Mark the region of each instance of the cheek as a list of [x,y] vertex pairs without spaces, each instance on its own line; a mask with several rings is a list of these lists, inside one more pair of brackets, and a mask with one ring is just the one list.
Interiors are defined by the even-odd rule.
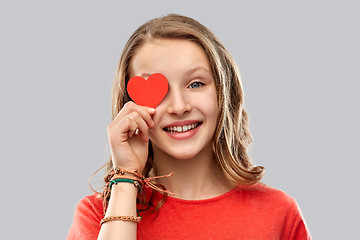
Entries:
[[200,99],[196,99],[196,102],[200,109],[202,109],[203,113],[207,115],[208,118],[217,118],[219,111],[217,100],[217,95],[215,90],[211,91],[210,91],[201,98]]

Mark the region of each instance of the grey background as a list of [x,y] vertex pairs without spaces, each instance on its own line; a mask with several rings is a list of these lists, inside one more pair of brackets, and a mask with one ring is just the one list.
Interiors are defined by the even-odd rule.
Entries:
[[228,48],[238,63],[242,74],[246,98],[246,108],[250,116],[251,129],[255,139],[250,151],[254,163],[265,166],[267,170],[264,182],[286,192],[297,199],[314,239],[354,239],[358,234],[359,196],[357,172],[358,166],[359,104],[359,4],[354,1],[314,1],[171,1],[19,1],[1,1],[0,6],[0,57],[1,69],[0,74],[1,122],[0,126],[2,195],[1,200],[1,239],[65,239],[72,220],[74,208],[80,199],[91,192],[86,183],[91,174],[107,160],[109,155],[106,132],[111,116],[110,90],[118,59],[126,40],[137,27],[149,19],[173,12],[191,16],[212,29]]

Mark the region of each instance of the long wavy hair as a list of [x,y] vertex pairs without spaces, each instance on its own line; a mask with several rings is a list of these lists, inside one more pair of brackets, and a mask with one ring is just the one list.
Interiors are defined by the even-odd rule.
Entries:
[[[113,84],[112,93],[112,119],[114,119],[127,101],[131,100],[127,93],[126,88],[130,76],[129,69],[129,64],[137,49],[142,46],[148,41],[152,39],[180,39],[194,42],[200,45],[204,50],[209,60],[213,76],[215,80],[217,93],[217,100],[219,109],[218,122],[214,135],[213,148],[217,165],[228,180],[239,184],[248,185],[254,184],[259,182],[263,176],[265,169],[261,166],[254,166],[251,161],[247,151],[247,146],[253,141],[248,124],[248,116],[244,108],[244,98],[242,85],[239,71],[236,63],[228,51],[215,35],[206,27],[190,17],[175,14],[171,14],[162,17],[153,19],[140,26],[131,36],[127,42],[122,52]],[[143,172],[144,176],[149,176],[150,171],[155,168],[153,159],[153,155],[150,142],[149,147],[149,157]],[[111,156],[109,160],[106,164],[106,176],[113,168]],[[108,181],[105,176],[105,182]]]

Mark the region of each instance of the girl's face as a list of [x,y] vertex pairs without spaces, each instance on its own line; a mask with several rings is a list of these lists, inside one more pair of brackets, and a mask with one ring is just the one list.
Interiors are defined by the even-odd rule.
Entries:
[[208,58],[203,49],[198,45],[190,41],[182,40],[155,39],[148,42],[137,50],[130,63],[130,77],[137,76],[141,76],[146,79],[153,73],[161,73],[168,79],[169,85],[169,90],[163,101],[159,104],[153,117],[155,127],[150,130],[150,138],[152,142],[155,154],[159,151],[178,159],[187,159],[192,158],[204,150],[212,150],[212,142],[217,122],[218,111],[217,100],[217,93]]

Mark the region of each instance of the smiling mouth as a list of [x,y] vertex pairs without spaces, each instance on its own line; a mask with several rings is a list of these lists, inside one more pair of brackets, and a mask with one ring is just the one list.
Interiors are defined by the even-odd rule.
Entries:
[[192,130],[196,128],[200,125],[202,124],[202,122],[198,122],[198,123],[189,124],[184,126],[173,126],[165,128],[163,128],[164,131],[172,133],[182,133]]

